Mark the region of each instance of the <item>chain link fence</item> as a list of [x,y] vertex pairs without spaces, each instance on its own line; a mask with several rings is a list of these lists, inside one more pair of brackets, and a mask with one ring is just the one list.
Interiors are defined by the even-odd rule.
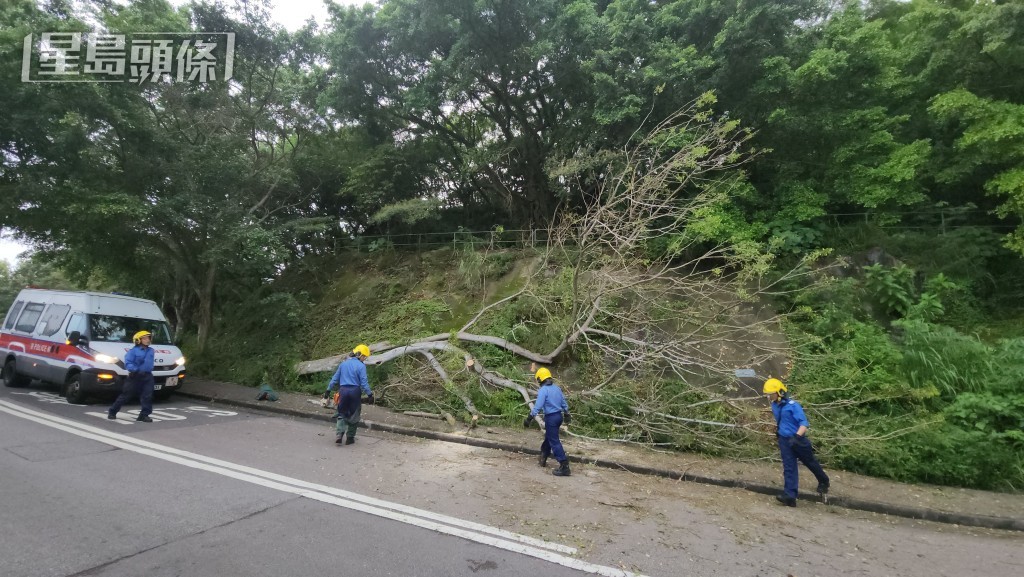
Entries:
[[506,229],[498,227],[492,230],[480,231],[460,230],[448,232],[371,235],[356,236],[339,245],[358,250],[370,252],[393,249],[420,250],[450,246],[454,249],[466,248],[479,249],[528,248],[546,244],[550,237],[550,231],[546,229]]
[[[546,244],[550,237],[550,229],[507,229],[496,227],[490,230],[477,231],[462,229],[446,232],[369,235],[358,235],[346,240],[336,241],[336,248],[352,248],[362,251],[373,252],[392,249],[421,250],[450,246],[455,249],[465,248],[482,249],[531,248]],[[860,219],[881,229],[894,230],[918,230],[935,229],[940,234],[962,227],[977,227],[1003,232],[1009,232],[1018,226],[1013,224],[980,224],[972,221],[986,212],[974,207],[951,207],[917,211],[828,213],[820,216],[830,225],[837,227]]]

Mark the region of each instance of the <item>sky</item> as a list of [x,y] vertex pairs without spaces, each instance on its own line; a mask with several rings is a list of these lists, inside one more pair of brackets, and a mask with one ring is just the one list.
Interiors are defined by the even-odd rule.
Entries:
[[0,237],[0,260],[5,260],[12,268],[16,265],[17,259],[17,255],[28,248],[5,237]]
[[[301,27],[310,16],[314,17],[320,25],[325,24],[327,17],[327,10],[323,0],[275,0],[272,18],[289,30],[293,31]],[[367,0],[334,0],[335,4],[346,5],[363,5]]]
[[[273,7],[272,18],[290,31],[298,30],[310,16],[314,17],[320,25],[325,24],[327,17],[327,10],[323,0],[272,0]],[[334,3],[341,5],[361,5],[368,2],[373,3],[372,0],[333,0]],[[185,5],[189,0],[168,0],[174,5]],[[229,5],[233,2],[229,0],[224,3]]]
[[[293,31],[304,25],[307,19],[311,17],[315,18],[319,24],[323,25],[327,18],[327,9],[323,0],[273,0],[272,18],[289,30]],[[0,260],[5,260],[14,268],[17,264],[19,254],[25,251],[29,248],[9,238],[5,234],[0,237]],[[333,0],[336,4],[345,5],[362,5],[369,0]],[[184,5],[188,0],[169,0],[174,5]]]

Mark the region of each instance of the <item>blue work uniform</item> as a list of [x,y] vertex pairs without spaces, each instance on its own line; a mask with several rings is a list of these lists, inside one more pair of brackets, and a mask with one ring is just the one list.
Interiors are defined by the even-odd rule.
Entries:
[[804,464],[816,478],[820,487],[828,488],[830,481],[814,454],[812,443],[806,435],[800,437],[797,432],[801,426],[810,427],[801,405],[794,400],[782,396],[778,401],[772,402],[771,406],[777,425],[778,444],[783,465],[784,483],[784,496],[795,500],[798,493],[798,461]]
[[360,391],[364,392],[367,396],[372,396],[372,390],[369,385],[365,364],[356,357],[350,357],[341,363],[329,382],[327,389],[328,393],[336,387],[339,387],[339,400],[337,408],[337,415],[336,434],[339,440],[347,431],[349,442],[355,438],[357,425],[360,419],[362,402]]
[[129,374],[123,385],[122,391],[108,411],[108,417],[114,418],[124,404],[134,397],[138,397],[140,401],[140,410],[137,420],[142,420],[152,412],[152,402],[155,382],[153,377],[154,359],[154,350],[150,347],[138,344],[126,353],[124,364]]
[[535,404],[529,416],[533,417],[540,413],[544,414],[545,430],[545,436],[541,448],[541,458],[545,459],[552,454],[559,463],[567,462],[567,458],[559,438],[559,428],[563,421],[563,411],[568,413],[568,406],[563,393],[552,379],[547,379],[541,384]]

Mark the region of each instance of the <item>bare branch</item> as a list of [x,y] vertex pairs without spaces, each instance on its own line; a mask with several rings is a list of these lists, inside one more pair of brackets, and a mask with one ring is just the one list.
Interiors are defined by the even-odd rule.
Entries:
[[487,311],[496,306],[515,299],[525,292],[521,290],[514,294],[489,305],[480,310],[477,315],[459,330],[459,334],[465,331],[483,316]]

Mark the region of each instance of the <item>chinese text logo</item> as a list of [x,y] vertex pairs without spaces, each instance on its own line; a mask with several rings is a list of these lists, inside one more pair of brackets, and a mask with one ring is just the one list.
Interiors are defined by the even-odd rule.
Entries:
[[224,81],[232,78],[235,33],[135,33],[131,35],[100,33],[64,32],[46,32],[36,37],[31,33],[24,38],[22,67],[22,82],[130,82],[141,84],[147,82],[195,82]]

